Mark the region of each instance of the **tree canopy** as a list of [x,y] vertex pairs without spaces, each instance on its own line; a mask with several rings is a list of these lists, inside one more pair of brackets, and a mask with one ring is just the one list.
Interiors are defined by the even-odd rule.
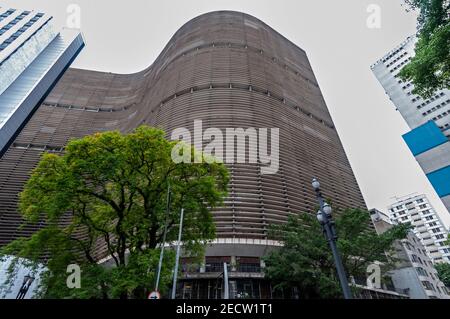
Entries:
[[410,62],[403,68],[399,74],[404,81],[412,81],[414,85],[413,93],[420,95],[426,98],[431,97],[436,90],[441,89],[450,88],[450,1],[446,0],[404,0],[409,7],[419,12],[418,22],[418,40],[415,50],[415,55]]
[[436,271],[437,269],[439,279],[448,287],[450,287],[450,264],[446,263],[437,263],[439,264],[435,265]]
[[[438,273],[438,276],[439,278],[446,286],[450,288],[450,264],[448,263],[438,263],[435,267]],[[450,245],[450,235],[449,233],[447,241],[445,243],[448,245]]]
[[[295,217],[291,217],[287,224],[274,227],[272,231],[273,236],[284,242],[284,246],[277,250],[273,251],[265,257],[266,266],[265,271],[266,275],[273,283],[275,289],[281,289],[298,287],[300,298],[340,298],[342,294],[337,276],[331,251],[325,238],[322,229],[315,216],[304,213]],[[391,265],[385,253],[390,251],[394,240],[405,238],[409,227],[408,225],[397,225],[379,236],[368,227],[370,222],[369,212],[358,209],[347,209],[336,217],[336,225],[338,236],[338,246],[347,275],[357,277],[364,276],[368,265],[376,261],[383,262],[386,269]]]
[[[176,240],[181,207],[185,209],[183,227],[183,250],[194,257],[201,256],[204,243],[215,237],[215,229],[210,210],[221,204],[226,193],[229,176],[226,167],[220,163],[203,162],[194,164],[174,163],[171,158],[171,151],[176,143],[166,140],[163,130],[142,126],[127,135],[116,131],[99,133],[69,142],[62,155],[45,153],[20,194],[20,211],[27,223],[40,223],[45,225],[30,237],[17,239],[2,249],[1,254],[25,258],[34,264],[45,258],[47,269],[43,275],[39,296],[51,298],[145,298],[154,283],[155,268],[159,259],[158,245],[162,242],[165,224],[167,227],[167,243]],[[68,264],[78,264],[82,269],[81,289],[69,289],[66,284]],[[166,255],[161,281],[162,290],[170,279],[173,266],[173,253],[169,250]],[[104,266],[97,263],[100,257],[109,257],[111,266]],[[171,190],[170,212],[166,214],[168,184]],[[192,155],[204,156],[191,147]]]

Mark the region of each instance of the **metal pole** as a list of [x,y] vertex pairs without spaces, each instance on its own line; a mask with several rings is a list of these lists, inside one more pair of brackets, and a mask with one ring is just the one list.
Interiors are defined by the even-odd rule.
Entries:
[[349,286],[347,278],[337,246],[336,241],[331,230],[329,222],[327,222],[324,226],[330,248],[331,248],[338,276],[343,293],[345,299],[352,299],[352,295]]
[[223,299],[229,299],[229,288],[228,275],[227,264],[228,263],[224,262],[224,295]]
[[323,218],[324,222],[322,226],[326,235],[326,237],[333,255],[338,276],[343,294],[345,299],[353,299],[343,264],[336,243],[337,238],[330,222],[331,220],[331,216],[328,217],[323,211],[323,208],[325,203],[322,195],[320,189],[315,189],[317,197],[320,207],[320,212]]
[[181,240],[182,228],[183,220],[184,208],[181,209],[180,223],[179,228],[178,243],[176,255],[175,266],[173,280],[172,295],[172,299],[175,299],[176,293],[177,275],[178,271],[179,259],[181,244]]
[[168,185],[167,196],[167,203],[165,220],[165,224],[163,238],[158,267],[157,271],[157,275],[155,287],[155,291],[158,291],[159,286],[160,276],[162,265],[164,252],[166,239],[167,227],[167,223],[170,207],[170,184]]

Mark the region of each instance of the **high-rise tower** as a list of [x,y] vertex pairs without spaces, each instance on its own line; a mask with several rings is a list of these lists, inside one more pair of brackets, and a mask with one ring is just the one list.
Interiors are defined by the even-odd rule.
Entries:
[[[17,195],[43,151],[61,152],[70,138],[78,138],[92,133],[116,129],[127,132],[144,123],[165,129],[169,138],[174,129],[184,127],[194,132],[194,121],[202,120],[203,129],[216,128],[224,132],[228,128],[279,128],[279,145],[269,145],[269,150],[279,147],[279,165],[275,174],[262,174],[262,163],[227,163],[231,176],[229,194],[224,206],[213,211],[218,239],[207,249],[205,263],[198,275],[203,278],[213,278],[224,262],[238,261],[229,279],[237,280],[234,287],[242,287],[237,278],[261,279],[261,256],[279,244],[267,238],[270,225],[286,222],[289,216],[304,212],[313,212],[317,204],[311,182],[314,176],[320,180],[325,197],[331,199],[335,208],[360,207],[365,209],[365,204],[305,52],[258,19],[243,13],[220,11],[202,15],[188,22],[176,33],[153,64],[139,73],[124,75],[73,69],[68,70],[0,160],[0,243],[5,244],[20,235],[27,235],[34,230],[27,228],[16,230],[20,219],[17,213]],[[208,283],[195,291],[206,298]]]
[[450,91],[446,89],[436,91],[432,97],[424,99],[413,93],[414,86],[412,82],[403,82],[398,75],[402,68],[407,65],[415,54],[416,37],[411,36],[370,67],[385,90],[387,94],[409,126],[411,131],[402,136],[448,211],[450,211],[450,143],[449,139],[450,133]]
[[58,33],[51,24],[52,17],[44,13],[39,12],[0,8],[0,155],[5,152],[8,144],[17,133],[38,105],[50,90],[58,79],[83,47],[84,42],[80,32],[75,30],[64,30]]

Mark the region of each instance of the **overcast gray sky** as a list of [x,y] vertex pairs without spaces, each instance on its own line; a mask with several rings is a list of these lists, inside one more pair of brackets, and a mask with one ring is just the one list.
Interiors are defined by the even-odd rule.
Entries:
[[[449,228],[450,216],[400,136],[410,130],[371,72],[370,65],[407,37],[415,32],[415,13],[406,13],[401,0],[251,0],[163,0],[159,1],[149,0],[110,1],[104,0],[0,0],[0,6],[42,10],[54,15],[54,24],[58,27],[65,26],[67,18],[66,7],[73,2],[81,7],[81,26],[87,45],[74,63],[73,67],[120,73],[129,73],[142,70],[152,63],[175,32],[187,21],[203,13],[218,10],[233,10],[245,12],[260,19],[306,51],[354,171],[368,207],[386,211],[386,206],[394,201],[394,196],[399,197],[414,193],[425,193],[445,223]],[[371,3],[381,6],[381,29],[369,29],[365,23],[369,15],[367,8]]]

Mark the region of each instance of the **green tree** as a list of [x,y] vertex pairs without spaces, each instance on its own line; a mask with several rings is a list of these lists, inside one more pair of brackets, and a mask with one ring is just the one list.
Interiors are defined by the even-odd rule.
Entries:
[[449,20],[450,2],[447,0],[405,0],[408,6],[413,9],[419,11],[418,24],[418,40],[415,50],[415,56],[401,71],[399,75],[405,81],[412,81],[414,85],[413,93],[420,95],[426,98],[431,97],[436,90],[441,89],[450,88],[450,18]]
[[[202,255],[204,244],[215,237],[215,229],[210,210],[221,204],[226,193],[229,176],[226,167],[220,163],[203,162],[198,164],[174,163],[170,155],[176,142],[165,140],[163,131],[143,125],[127,135],[116,131],[99,133],[69,142],[63,155],[45,153],[20,194],[20,211],[27,223],[42,223],[46,225],[30,237],[17,239],[2,249],[1,254],[26,258],[32,266],[44,259],[46,268],[38,296],[46,298],[144,298],[154,285],[155,269],[159,259],[158,244],[162,241],[164,226],[167,222],[167,243],[176,240],[181,207],[185,210],[183,226],[183,247],[187,254],[197,257]],[[78,264],[82,269],[81,289],[68,289],[66,283],[68,264]],[[163,290],[170,277],[173,266],[173,252],[168,249],[162,275],[161,286]],[[171,213],[166,214],[166,198],[169,183],[171,191]],[[100,265],[96,262],[107,255],[111,258],[109,266]],[[191,156],[207,156],[190,148]],[[9,283],[14,274],[10,272]]]
[[437,271],[439,279],[448,287],[450,287],[450,264],[446,263],[438,263],[435,267]]
[[[329,246],[323,234],[322,229],[315,216],[306,213],[290,218],[287,224],[274,227],[271,235],[285,243],[282,248],[273,251],[264,258],[266,264],[265,273],[268,279],[272,281],[275,289],[283,289],[295,287],[299,289],[300,298],[337,298],[341,297],[339,282],[336,276],[335,266]],[[369,228],[370,218],[368,212],[360,209],[348,209],[337,216],[336,221],[337,232],[339,236],[338,245],[347,275],[358,277],[364,276],[368,265],[376,261],[384,262],[385,272],[394,260],[387,260],[386,253],[390,251],[394,241],[405,237],[410,225],[398,225],[379,236]]]
[[[450,264],[446,263],[440,263],[435,266],[435,267],[438,273],[438,276],[441,281],[448,287],[450,287]],[[446,237],[448,237],[447,242],[446,240],[445,244],[450,245],[450,234]]]

